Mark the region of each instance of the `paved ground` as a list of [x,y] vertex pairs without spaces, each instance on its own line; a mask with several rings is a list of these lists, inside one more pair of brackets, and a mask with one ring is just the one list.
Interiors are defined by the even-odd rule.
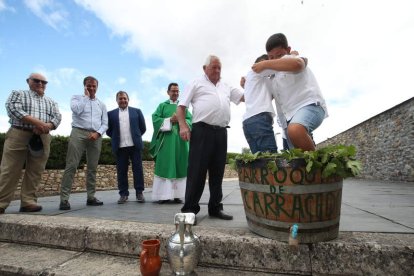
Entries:
[[[340,231],[374,232],[381,233],[414,233],[414,183],[390,182],[350,179],[344,180],[340,226]],[[151,201],[151,189],[146,189],[144,193],[147,200],[144,204],[135,202],[135,197],[131,197],[128,203],[121,205],[117,204],[118,196],[117,190],[97,192],[96,196],[104,202],[103,206],[96,207],[86,206],[86,193],[71,194],[70,202],[72,207],[70,211],[58,211],[59,197],[55,196],[40,198],[39,202],[43,207],[43,211],[35,214],[54,216],[86,217],[125,221],[134,221],[169,224],[173,222],[174,215],[180,211],[182,204],[159,204]],[[207,213],[207,204],[209,196],[209,191],[207,185],[201,200],[201,212],[197,215],[199,228],[203,226],[235,228],[248,228],[245,216],[239,187],[237,179],[228,179],[223,183],[224,205],[224,210],[234,216],[234,220],[226,221],[210,218]],[[5,214],[18,213],[20,201],[13,201],[7,210]],[[130,194],[134,194],[132,189]]]

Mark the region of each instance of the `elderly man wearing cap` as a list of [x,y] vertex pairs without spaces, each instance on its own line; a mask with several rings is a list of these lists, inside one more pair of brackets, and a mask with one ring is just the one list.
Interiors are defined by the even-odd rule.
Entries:
[[6,139],[4,145],[0,171],[0,214],[3,214],[11,201],[18,184],[22,169],[25,163],[25,171],[21,186],[21,203],[20,212],[38,212],[43,208],[37,204],[36,190],[39,184],[49,156],[50,148],[51,136],[49,132],[57,128],[61,121],[61,114],[59,111],[57,103],[50,98],[44,95],[47,83],[46,78],[42,75],[38,73],[32,73],[26,80],[29,86],[30,90],[24,90],[12,91],[6,102],[6,108],[11,126],[6,135]]

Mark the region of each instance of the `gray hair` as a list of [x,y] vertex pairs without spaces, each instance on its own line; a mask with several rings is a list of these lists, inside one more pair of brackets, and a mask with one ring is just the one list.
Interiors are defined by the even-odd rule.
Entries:
[[219,57],[216,56],[211,54],[211,55],[208,56],[204,64],[204,66],[209,66],[212,61],[215,60],[219,60],[217,61],[221,62],[219,58]]
[[34,72],[30,74],[29,75],[27,78],[28,79],[32,78],[34,75],[39,75],[46,79],[46,78],[43,74],[35,72]]

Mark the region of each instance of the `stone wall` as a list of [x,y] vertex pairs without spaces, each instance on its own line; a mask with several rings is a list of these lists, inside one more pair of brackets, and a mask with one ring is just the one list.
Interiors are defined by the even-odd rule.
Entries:
[[351,128],[317,145],[321,147],[332,144],[336,144],[355,145],[357,149],[357,159],[361,161],[363,165],[362,178],[395,181],[403,181],[414,182],[414,97],[394,107],[379,114]]
[[[42,176],[42,179],[38,191],[38,196],[58,195],[60,190],[60,185],[64,170],[45,170]],[[97,169],[97,181],[96,190],[117,190],[117,179],[116,166],[112,165],[99,165]],[[86,165],[85,167],[77,170],[72,188],[72,192],[82,192],[86,191]],[[151,187],[153,182],[154,170],[154,162],[150,161],[143,161],[144,179],[145,187]],[[238,176],[236,171],[231,169],[227,164],[226,166],[224,178],[237,178]],[[130,165],[129,172],[129,183],[130,189],[133,189],[133,175]],[[20,190],[22,177],[21,176],[15,196],[15,199],[20,198]],[[24,170],[22,174],[23,176]]]

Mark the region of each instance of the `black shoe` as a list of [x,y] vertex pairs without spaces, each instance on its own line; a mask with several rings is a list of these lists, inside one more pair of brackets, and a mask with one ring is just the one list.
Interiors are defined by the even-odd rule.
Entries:
[[87,201],[87,205],[90,206],[99,206],[103,205],[103,202],[94,197],[93,199],[88,199]]
[[63,200],[65,201],[61,201],[59,206],[59,210],[69,210],[71,209],[70,202],[69,204],[68,200]]
[[119,204],[123,204],[127,202],[128,198],[128,196],[121,196],[117,203]]
[[222,211],[218,211],[217,213],[209,213],[209,216],[225,220],[232,220],[233,218],[233,216],[227,214]]
[[42,206],[35,204],[31,204],[23,207],[20,207],[20,212],[38,212],[42,210]]
[[156,203],[160,204],[164,204],[169,202],[169,200],[158,200],[158,202]]
[[183,203],[183,201],[182,200],[178,198],[174,198],[174,203],[179,204]]

